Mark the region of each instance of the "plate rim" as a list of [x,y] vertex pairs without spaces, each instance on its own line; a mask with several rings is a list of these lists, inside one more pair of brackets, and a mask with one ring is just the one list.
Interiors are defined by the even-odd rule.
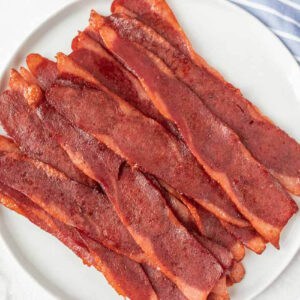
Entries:
[[[84,6],[97,0],[74,0],[71,2],[62,6],[52,13],[26,35],[17,48],[12,53],[8,61],[4,66],[0,74],[1,81],[0,84],[0,93],[6,88],[8,80],[8,75],[11,68],[15,66],[14,62],[22,53],[23,48],[29,43],[30,39],[33,39],[47,29],[47,25],[62,17],[66,10],[73,10],[82,5]],[[275,40],[277,40],[278,45],[285,53],[286,58],[289,58],[290,67],[294,69],[296,78],[297,76],[300,83],[300,67],[297,61],[287,47],[263,22],[241,7],[234,3],[227,0],[212,0],[220,5],[226,6],[230,9],[235,10],[238,14],[242,14],[254,23],[264,29],[267,34]],[[55,287],[49,287],[49,284],[44,283],[44,279],[38,278],[37,274],[29,268],[23,260],[21,254],[14,250],[13,245],[13,239],[9,238],[2,225],[0,227],[0,238],[3,242],[4,247],[8,250],[10,254],[17,264],[27,274],[45,291],[50,295],[54,297],[58,297],[57,292]],[[256,291],[250,296],[249,300],[253,300],[260,295],[274,283],[288,267],[294,259],[300,248],[300,242],[298,247],[290,257],[285,266],[277,276],[266,282],[264,286]],[[0,215],[3,208],[0,206]]]

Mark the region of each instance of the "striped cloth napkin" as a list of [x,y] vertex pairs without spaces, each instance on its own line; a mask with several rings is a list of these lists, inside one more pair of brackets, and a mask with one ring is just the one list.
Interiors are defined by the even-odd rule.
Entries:
[[300,64],[300,0],[228,0],[231,2],[236,4],[246,10],[250,13],[255,16],[259,19],[276,34],[287,47],[294,56],[298,63]]

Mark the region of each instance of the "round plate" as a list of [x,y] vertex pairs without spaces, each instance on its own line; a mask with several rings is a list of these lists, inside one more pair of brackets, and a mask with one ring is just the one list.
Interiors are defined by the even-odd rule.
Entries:
[[[222,0],[187,0],[183,1],[169,0],[171,6],[191,39],[196,50],[224,75],[227,79],[240,88],[246,97],[251,100],[266,114],[298,141],[300,140],[300,74],[299,67],[279,40],[257,20],[237,7]],[[120,299],[106,282],[102,275],[93,269],[83,266],[80,260],[54,238],[43,232],[23,218],[1,207],[0,214],[1,235],[22,266],[42,285],[60,299],[72,299],[89,300],[97,298],[102,299]],[[77,2],[66,7],[35,30],[20,47],[4,71],[2,78],[7,78],[9,68],[24,64],[24,59],[28,53],[37,52],[52,59],[58,51],[69,52],[71,40],[79,29],[84,29],[88,22],[89,12],[93,8],[104,14],[109,14],[110,0],[90,0]],[[231,289],[232,299],[252,299],[274,281],[289,263],[299,248],[300,220],[298,214],[290,222],[282,235],[281,244],[282,250],[278,251],[269,246],[263,255],[259,256],[248,252],[244,261],[247,273],[243,281]],[[0,87],[1,91],[6,87],[5,79]]]

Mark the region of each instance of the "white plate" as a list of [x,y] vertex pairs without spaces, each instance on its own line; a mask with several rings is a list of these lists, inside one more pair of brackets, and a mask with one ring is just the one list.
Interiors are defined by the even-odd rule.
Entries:
[[[300,137],[300,72],[298,66],[284,46],[258,21],[240,9],[222,0],[169,0],[170,4],[190,37],[195,47],[208,61],[225,75],[229,80],[242,89],[243,93],[287,132],[299,141]],[[21,217],[1,207],[0,214],[1,235],[21,265],[42,285],[60,299],[92,300],[97,299],[120,299],[105,281],[101,274],[82,265],[80,260],[54,238],[34,226]],[[29,36],[16,53],[1,77],[7,78],[8,68],[24,64],[24,57],[31,52],[38,52],[52,59],[58,51],[70,52],[70,43],[77,31],[87,25],[90,9],[94,8],[105,14],[109,13],[110,0],[84,0],[68,6],[47,21]],[[287,226],[281,241],[282,251],[277,251],[269,247],[261,257],[248,252],[244,261],[247,273],[242,283],[231,289],[232,299],[251,300],[274,281],[289,263],[299,248],[300,219],[297,214]],[[0,90],[5,89],[6,80],[1,83]]]

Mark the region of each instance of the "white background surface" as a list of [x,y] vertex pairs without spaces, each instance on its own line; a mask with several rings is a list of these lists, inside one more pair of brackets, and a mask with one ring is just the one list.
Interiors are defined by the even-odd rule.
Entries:
[[[22,0],[0,0],[0,35],[1,39],[0,46],[0,69],[2,70],[12,55],[15,50],[20,44],[31,32],[35,28],[50,15],[60,8],[74,1],[68,0]],[[8,299],[13,300],[19,299],[26,300],[32,300],[39,299],[43,300],[54,299],[31,278],[26,272],[22,270],[4,245],[0,243],[0,300],[4,300]],[[300,299],[300,253],[280,278],[266,291],[260,296],[255,300],[293,300]]]

